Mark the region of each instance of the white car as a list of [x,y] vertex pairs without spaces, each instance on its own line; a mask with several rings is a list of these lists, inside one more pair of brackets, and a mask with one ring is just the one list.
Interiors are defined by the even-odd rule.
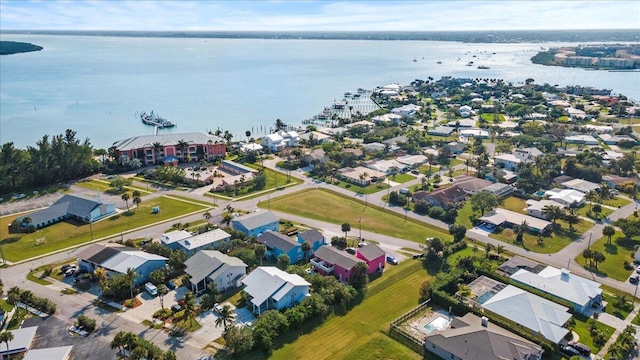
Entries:
[[640,264],[636,269],[636,273],[639,274],[640,274]]

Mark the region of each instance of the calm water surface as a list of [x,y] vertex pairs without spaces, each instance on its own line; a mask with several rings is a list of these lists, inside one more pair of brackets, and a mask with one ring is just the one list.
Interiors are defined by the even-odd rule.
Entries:
[[[521,82],[530,77],[541,83],[604,87],[640,100],[640,73],[593,71],[534,65],[529,60],[541,46],[548,47],[558,44],[469,44],[446,42],[412,41],[300,40],[134,38],[31,35],[2,35],[2,40],[30,42],[44,47],[44,51],[0,57],[0,143],[13,141],[18,148],[33,144],[45,134],[58,134],[69,128],[76,130],[80,138],[89,137],[96,147],[107,147],[118,139],[153,132],[152,128],[142,124],[135,113],[153,110],[178,124],[176,128],[162,131],[185,132],[221,129],[231,131],[236,138],[243,138],[247,129],[258,137],[278,118],[290,124],[298,124],[342,97],[344,92],[384,85],[394,82],[406,84],[415,79],[438,78],[442,76],[500,78],[513,82]],[[489,70],[476,69],[477,64],[489,66]],[[474,61],[474,67],[464,66],[469,61]]]

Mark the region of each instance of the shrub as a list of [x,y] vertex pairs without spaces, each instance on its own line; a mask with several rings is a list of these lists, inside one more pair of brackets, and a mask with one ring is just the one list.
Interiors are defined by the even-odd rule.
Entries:
[[156,311],[153,315],[152,317],[155,318],[162,320],[166,320],[168,318],[172,315],[172,311],[170,309],[166,308],[165,309],[161,309]]
[[440,219],[445,215],[445,211],[442,207],[438,206],[434,206],[429,209],[429,217],[436,219]]

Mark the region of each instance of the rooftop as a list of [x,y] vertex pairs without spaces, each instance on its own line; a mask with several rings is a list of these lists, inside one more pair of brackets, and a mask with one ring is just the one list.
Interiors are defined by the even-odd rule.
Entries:
[[258,236],[257,241],[265,245],[270,248],[276,248],[286,253],[292,249],[302,245],[288,236],[274,231],[269,230],[264,233]]
[[259,211],[240,216],[234,219],[232,223],[239,223],[247,229],[252,229],[271,223],[275,222],[279,222],[280,218],[273,213],[269,211]]
[[206,144],[210,141],[213,143],[223,143],[226,141],[219,137],[199,132],[195,132],[193,133],[166,133],[155,135],[145,135],[128,138],[123,140],[119,140],[113,143],[112,147],[119,151],[125,151],[147,147],[152,148],[154,143],[158,142],[163,146],[173,146],[177,145],[179,141],[186,141],[189,145],[198,144]]
[[226,255],[216,250],[201,250],[185,261],[186,269],[186,273],[190,275],[192,282],[197,283],[224,268],[231,267],[248,267],[243,261],[238,258]]
[[188,238],[179,240],[178,242],[184,249],[189,250],[196,249],[202,247],[224,240],[230,239],[231,235],[221,229],[214,229]]
[[295,286],[308,286],[312,285],[298,275],[285,272],[275,267],[258,267],[242,280],[242,283],[245,284],[245,290],[252,298],[251,302],[258,307],[265,302],[268,298],[272,297],[276,300],[287,292],[287,290]]
[[352,255],[327,245],[323,245],[314,252],[314,256],[329,263],[336,265],[344,269],[348,270],[352,268],[359,262],[363,262],[363,260],[359,259]]
[[559,269],[549,266],[536,274],[525,269],[521,269],[511,276],[512,279],[558,297],[569,301],[575,304],[583,305],[588,303],[602,293],[599,283],[570,273],[570,271],[565,269]]

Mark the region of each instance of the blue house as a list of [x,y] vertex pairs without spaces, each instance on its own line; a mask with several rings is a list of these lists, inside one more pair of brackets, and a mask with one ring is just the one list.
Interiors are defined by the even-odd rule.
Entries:
[[[99,198],[95,200],[87,197],[67,194],[45,209],[39,210],[21,218],[23,227],[29,226],[38,229],[48,226],[67,219],[73,219],[88,223],[91,223],[116,213],[115,204],[107,203],[103,203]],[[28,224],[23,221],[27,216],[32,220]]]
[[147,253],[143,251],[119,245],[114,245],[110,246],[101,244],[94,244],[78,253],[78,268],[91,273],[98,268],[102,268],[106,270],[108,276],[126,273],[129,268],[135,270],[137,277],[135,281],[135,285],[139,285],[147,281],[151,272],[161,268],[165,268],[168,259],[158,255]]
[[273,231],[278,231],[280,219],[276,215],[269,211],[258,211],[238,217],[232,220],[232,228],[236,230],[244,233],[250,236],[257,236],[270,230]]
[[258,236],[257,241],[266,246],[267,250],[265,256],[273,257],[277,259],[281,254],[286,254],[290,260],[290,264],[294,264],[303,259],[304,255],[302,251],[300,243],[281,233],[270,230]]
[[309,243],[311,246],[311,251],[314,252],[321,246],[326,244],[325,237],[321,232],[316,229],[311,229],[300,233],[297,235],[298,241],[301,244],[305,242]]

